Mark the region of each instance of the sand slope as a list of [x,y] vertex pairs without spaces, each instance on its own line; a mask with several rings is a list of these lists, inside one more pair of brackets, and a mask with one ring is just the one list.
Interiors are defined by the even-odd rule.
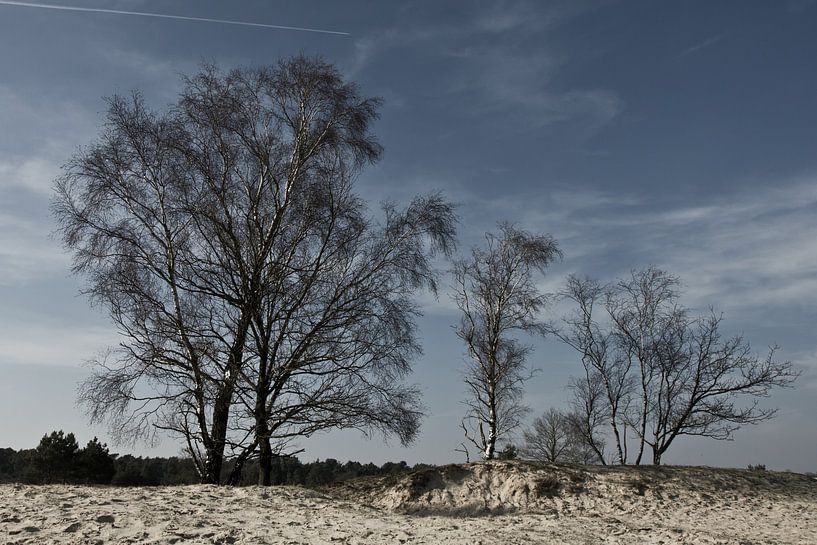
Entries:
[[817,544],[817,479],[799,474],[699,468],[587,468],[540,465],[514,462],[441,467],[400,477],[363,479],[316,491],[291,487],[257,488],[234,488],[203,486],[132,488],[0,485],[0,543],[61,543],[84,544],[121,543],[265,543],[298,544],[328,543],[581,544],[601,543],[632,544]]

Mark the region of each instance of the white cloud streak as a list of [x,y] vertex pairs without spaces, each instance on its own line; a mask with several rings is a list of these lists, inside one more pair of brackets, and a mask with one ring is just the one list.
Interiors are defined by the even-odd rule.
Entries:
[[722,40],[724,36],[722,34],[720,35],[713,36],[686,49],[679,54],[679,58],[687,56],[709,47],[713,46]]
[[766,189],[750,195],[739,195],[707,204],[647,213],[632,218],[632,224],[622,229],[643,255],[649,255],[683,278],[688,286],[688,293],[703,307],[712,303],[734,310],[757,310],[784,305],[817,305],[817,186],[813,180],[801,180],[773,189]]
[[449,91],[454,94],[466,96],[477,106],[472,109],[484,116],[486,112],[499,114],[506,126],[528,129],[535,129],[558,123],[569,123],[583,134],[594,134],[612,121],[624,108],[623,102],[615,92],[602,89],[573,89],[557,92],[549,84],[564,61],[555,55],[540,51],[532,53],[486,47],[480,47],[461,54],[460,60],[465,69],[452,76]]
[[91,8],[72,6],[0,0],[0,5],[19,7],[90,13],[97,13],[144,17],[196,22],[201,22],[281,30],[328,34],[343,36],[349,36],[348,32],[302,27],[269,24],[244,21],[167,14],[100,8]]

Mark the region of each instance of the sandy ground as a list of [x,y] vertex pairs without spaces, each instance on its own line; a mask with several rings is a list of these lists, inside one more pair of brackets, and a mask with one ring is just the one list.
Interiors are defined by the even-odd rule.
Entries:
[[0,543],[29,544],[179,543],[326,544],[338,543],[567,544],[744,544],[817,544],[817,479],[799,474],[696,468],[584,468],[496,462],[439,468],[400,477],[359,480],[317,491],[292,487],[240,488],[201,486],[142,488],[0,485]]

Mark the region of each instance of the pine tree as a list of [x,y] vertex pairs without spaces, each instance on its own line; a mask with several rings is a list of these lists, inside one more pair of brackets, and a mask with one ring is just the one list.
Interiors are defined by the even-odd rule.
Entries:
[[32,463],[34,471],[33,479],[46,484],[60,482],[64,483],[69,482],[75,477],[79,447],[73,433],[66,434],[61,430],[43,436],[38,446],[34,451],[32,457]]

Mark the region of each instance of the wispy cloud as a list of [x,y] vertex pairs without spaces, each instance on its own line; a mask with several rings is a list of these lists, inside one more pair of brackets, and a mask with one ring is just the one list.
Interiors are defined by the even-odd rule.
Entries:
[[49,238],[53,225],[47,208],[54,180],[60,173],[60,165],[67,160],[78,140],[93,132],[92,116],[76,105],[65,101],[50,102],[44,98],[34,99],[0,86],[0,126],[14,128],[0,133],[0,251],[0,286],[23,286],[31,281],[46,278],[58,272],[63,274],[68,270],[69,262],[56,241]]
[[57,242],[49,238],[49,223],[22,218],[0,210],[0,286],[15,286],[20,287],[31,281],[46,278],[58,273],[64,276],[70,268],[70,260],[61,250]]
[[595,133],[615,118],[624,108],[624,103],[615,92],[603,89],[578,89],[556,90],[551,83],[556,72],[565,61],[557,55],[541,51],[516,51],[512,48],[493,48],[485,46],[471,49],[466,55],[461,56],[461,65],[466,68],[450,76],[449,92],[466,98],[474,105],[473,110],[483,115],[487,112],[501,115],[504,124],[525,129],[534,129],[557,123],[570,123],[584,134]]
[[41,156],[34,155],[10,160],[0,160],[0,196],[14,188],[18,188],[31,193],[35,196],[48,197],[51,193],[53,181],[59,175],[60,171],[58,164]]
[[[622,202],[566,209],[563,219],[570,227],[565,249],[569,257],[574,251],[571,244],[579,250],[579,264],[591,275],[601,277],[620,275],[628,269],[653,263],[681,276],[687,287],[687,294],[694,305],[704,308],[712,304],[730,312],[756,311],[788,305],[817,305],[817,188],[814,180],[806,178],[769,190],[761,190],[751,194],[726,195],[714,201],[699,205],[671,207],[643,199],[638,204]],[[608,264],[608,271],[598,270],[600,261],[592,258],[594,252],[601,252]]]
[[542,2],[527,0],[501,0],[488,2],[473,18],[476,26],[487,31],[496,32],[516,31],[527,29],[541,32],[550,29],[566,22],[584,13],[595,10],[612,3],[617,0],[551,0],[547,2]]
[[542,38],[550,29],[569,21],[574,17],[606,2],[554,2],[546,4],[521,1],[509,1],[482,5],[467,19],[456,23],[414,26],[409,21],[401,26],[379,30],[375,33],[362,37],[355,42],[355,56],[347,71],[355,77],[382,58],[396,54],[407,55],[422,52],[427,59],[432,59],[438,73],[426,72],[426,81],[435,87],[427,91],[443,98],[469,104],[468,111],[483,118],[494,128],[513,131],[536,129],[557,123],[570,124],[565,130],[577,129],[579,135],[593,134],[606,125],[624,109],[623,100],[610,89],[586,88],[560,89],[552,83],[561,67],[569,61],[563,54],[547,46]]
[[34,149],[38,156],[63,161],[73,149],[77,142],[87,139],[93,134],[96,116],[71,100],[54,97],[50,97],[45,93],[36,96],[28,95],[21,89],[12,89],[0,83],[0,125],[3,129],[0,133],[0,149],[4,153],[2,158],[6,163],[13,161],[15,157],[30,157]]
[[659,256],[674,270],[686,278],[691,294],[697,297],[702,305],[722,301],[733,310],[751,309],[759,311],[770,306],[795,305],[817,305],[817,187],[813,180],[793,183],[787,187],[762,191],[755,195],[740,196],[731,201],[722,201],[715,204],[677,209],[664,215],[652,214],[644,218],[645,236],[641,237],[646,251]]
[[714,45],[721,41],[725,35],[720,34],[719,35],[713,36],[691,46],[681,52],[677,57],[682,58]]
[[0,364],[80,366],[86,361],[118,342],[116,332],[111,328],[87,325],[74,325],[63,322],[57,323],[44,316],[32,316],[28,320],[0,322]]
[[[399,180],[388,191],[374,180],[365,179],[364,192],[373,200],[388,197],[406,203],[413,194],[444,188],[446,197],[457,204],[461,220],[459,238],[461,254],[483,242],[483,233],[495,230],[498,221],[508,220],[529,231],[552,233],[564,251],[564,260],[553,265],[539,287],[546,292],[559,292],[568,274],[588,275],[607,282],[628,274],[630,270],[655,265],[681,277],[684,287],[683,303],[704,313],[710,306],[725,313],[730,325],[740,322],[748,327],[774,327],[767,316],[778,315],[797,317],[813,316],[817,307],[817,174],[782,180],[746,183],[743,189],[689,201],[672,201],[665,192],[660,195],[617,191],[549,182],[531,183],[528,192],[481,194],[466,180],[414,177]],[[424,294],[420,301],[426,313],[454,317],[457,309],[443,291],[438,300]],[[817,346],[817,338],[796,340],[810,349]],[[784,342],[778,335],[757,342]],[[449,278],[442,278],[441,289],[452,284]]]
[[29,8],[90,13],[96,13],[155,18],[194,22],[212,23],[279,30],[283,30],[349,36],[348,32],[302,27],[223,19],[189,16],[167,14],[152,12],[144,12],[114,9],[97,8],[25,2],[6,0],[0,0],[0,5]]
[[[476,196],[465,185],[449,184],[447,193],[452,200],[461,204],[462,223],[470,228],[460,236],[463,250],[481,242],[482,233],[495,228],[496,221],[511,220],[526,229],[554,234],[565,252],[565,261],[554,266],[548,279],[541,286],[548,291],[557,291],[565,275],[573,273],[609,280],[625,275],[632,269],[654,264],[680,276],[684,282],[686,304],[702,310],[712,305],[730,315],[760,316],[773,311],[793,312],[817,308],[817,176],[806,176],[785,183],[767,184],[767,188],[729,194],[702,203],[674,204],[644,196],[565,187],[534,193],[485,197]],[[449,313],[450,305],[429,300],[427,308]]]

